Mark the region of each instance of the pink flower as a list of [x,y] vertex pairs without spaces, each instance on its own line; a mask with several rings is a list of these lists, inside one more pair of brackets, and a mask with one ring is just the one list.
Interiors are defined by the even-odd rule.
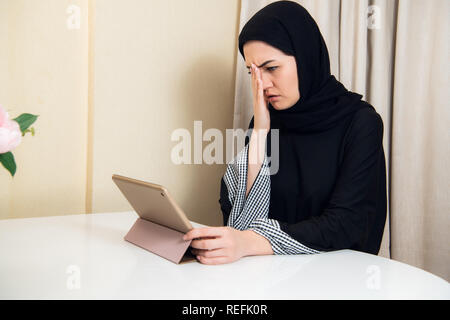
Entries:
[[19,145],[21,141],[22,135],[19,125],[16,121],[9,119],[9,115],[0,104],[0,154],[9,152],[15,148]]

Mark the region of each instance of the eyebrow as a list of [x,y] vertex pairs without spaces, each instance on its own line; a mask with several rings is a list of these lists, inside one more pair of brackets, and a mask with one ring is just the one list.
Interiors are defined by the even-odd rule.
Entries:
[[[276,61],[274,60],[269,60],[265,62],[259,66],[257,67],[260,68],[264,66],[269,63]],[[246,66],[247,70],[248,69],[252,68],[250,66]]]

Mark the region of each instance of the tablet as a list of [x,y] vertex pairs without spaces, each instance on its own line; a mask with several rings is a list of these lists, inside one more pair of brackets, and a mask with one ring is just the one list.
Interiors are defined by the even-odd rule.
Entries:
[[130,178],[114,174],[112,178],[114,182],[131,205],[140,218],[166,227],[184,233],[186,233],[193,228],[190,222],[181,208],[177,204],[166,188],[160,185]]

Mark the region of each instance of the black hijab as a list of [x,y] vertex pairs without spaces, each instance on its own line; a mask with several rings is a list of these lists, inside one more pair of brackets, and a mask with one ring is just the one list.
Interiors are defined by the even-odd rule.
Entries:
[[[269,108],[271,119],[271,128],[300,133],[308,133],[325,131],[331,128],[343,118],[362,108],[372,106],[361,101],[362,95],[348,91],[330,72],[330,62],[327,47],[316,23],[307,10],[297,3],[292,1],[278,1],[268,5],[256,13],[244,26],[239,36],[239,50],[245,60],[243,46],[247,41],[256,40],[263,41],[287,54],[295,57],[296,61],[299,84],[300,98],[297,103],[290,108],[283,110],[276,110],[269,102]],[[253,128],[253,117],[249,126]]]

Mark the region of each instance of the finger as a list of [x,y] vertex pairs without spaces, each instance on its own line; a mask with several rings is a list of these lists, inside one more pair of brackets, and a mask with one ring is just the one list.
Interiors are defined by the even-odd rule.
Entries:
[[183,240],[187,241],[190,240],[197,238],[212,237],[219,237],[223,235],[223,230],[220,229],[222,228],[212,227],[207,227],[205,228],[195,228],[186,233],[183,237]]
[[224,242],[222,238],[215,238],[213,239],[209,239],[193,240],[190,245],[192,248],[206,250],[211,250],[223,248],[225,247]]
[[260,104],[264,104],[265,107],[266,105],[266,99],[264,93],[262,80],[261,75],[261,73],[259,69],[256,72],[257,93],[256,91],[258,101]]
[[254,84],[256,84],[258,79],[258,74],[257,76],[259,69],[255,66],[257,65],[253,65],[252,76]]
[[225,249],[220,248],[222,249],[207,250],[195,249],[191,249],[192,254],[194,254],[194,255],[208,258],[217,257],[226,256],[226,252]]
[[258,92],[257,90],[258,95],[262,102],[264,100],[263,85],[260,70],[258,70],[257,72],[257,76]]
[[252,64],[252,69],[251,73],[252,81],[252,87],[254,93],[256,89],[256,68],[254,64]]
[[255,103],[259,97],[260,84],[259,82],[258,75],[259,69],[254,65],[252,65],[252,87]]
[[259,77],[258,76],[259,70],[257,66],[254,66],[253,69],[253,80],[256,86],[257,83],[258,85],[258,81]]
[[216,265],[228,263],[232,262],[232,260],[228,257],[218,257],[210,258],[199,256],[197,258],[200,263],[208,265]]

